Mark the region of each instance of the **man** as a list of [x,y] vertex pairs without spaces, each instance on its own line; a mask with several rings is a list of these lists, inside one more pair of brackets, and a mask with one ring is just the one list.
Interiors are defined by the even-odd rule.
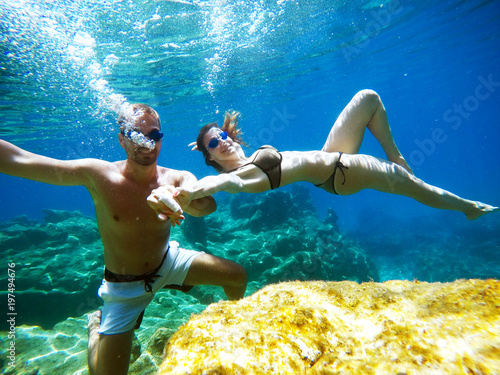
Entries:
[[155,110],[143,104],[131,105],[128,113],[119,117],[120,128],[119,141],[127,156],[127,160],[111,162],[94,159],[58,160],[31,153],[0,139],[0,172],[50,184],[67,186],[82,185],[88,189],[94,201],[98,225],[104,249],[105,277],[98,294],[105,300],[101,312],[92,314],[89,325],[89,370],[91,374],[126,374],[128,370],[133,332],[139,326],[145,308],[153,298],[155,292],[166,286],[175,285],[182,289],[195,285],[208,284],[222,286],[229,299],[243,298],[247,280],[246,272],[242,266],[228,260],[203,253],[178,248],[175,242],[169,243],[170,228],[182,219],[182,211],[194,216],[203,216],[216,211],[216,204],[211,196],[197,200],[177,212],[165,211],[171,220],[159,220],[146,201],[151,191],[161,185],[168,185],[172,188],[194,183],[196,179],[191,173],[157,166],[157,159],[163,142],[159,117]]

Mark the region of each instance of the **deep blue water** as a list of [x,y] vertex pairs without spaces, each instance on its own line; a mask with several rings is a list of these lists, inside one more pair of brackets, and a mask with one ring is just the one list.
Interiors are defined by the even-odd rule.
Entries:
[[[356,92],[364,88],[374,89],[382,96],[398,146],[421,179],[469,198],[500,206],[499,130],[500,108],[500,1],[290,1],[122,1],[74,1],[69,5],[63,0],[40,5],[38,1],[19,2],[6,0],[0,5],[2,42],[0,60],[0,137],[31,151],[60,159],[90,157],[118,160],[124,156],[117,141],[113,99],[147,103],[159,111],[166,136],[158,164],[191,171],[199,178],[215,172],[205,166],[200,155],[186,147],[203,123],[222,120],[225,109],[235,109],[243,113],[241,125],[253,149],[266,142],[282,150],[307,150],[320,148],[338,114]],[[362,228],[391,233],[402,220],[440,217],[437,211],[405,198],[367,191],[348,197],[333,196],[310,186],[320,216],[331,206],[339,213],[339,226],[347,231]],[[39,219],[44,208],[78,210],[93,216],[93,206],[89,195],[82,187],[56,187],[0,175],[0,222],[21,214]],[[382,150],[368,133],[360,152],[384,157]],[[482,224],[494,219],[483,217]]]

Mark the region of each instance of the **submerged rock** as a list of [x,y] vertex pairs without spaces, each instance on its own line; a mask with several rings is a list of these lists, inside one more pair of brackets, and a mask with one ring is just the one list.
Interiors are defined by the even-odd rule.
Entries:
[[424,283],[404,281],[388,281],[384,283],[326,282],[291,282],[268,286],[251,296],[237,302],[222,302],[211,305],[201,314],[193,316],[170,340],[166,347],[166,358],[158,374],[328,374],[341,373],[364,374],[407,374],[492,373],[500,367],[500,280],[462,280],[449,283]]

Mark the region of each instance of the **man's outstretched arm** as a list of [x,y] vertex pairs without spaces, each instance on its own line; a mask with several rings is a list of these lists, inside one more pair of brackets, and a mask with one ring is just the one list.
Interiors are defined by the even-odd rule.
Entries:
[[89,182],[89,170],[93,169],[93,165],[100,161],[92,159],[64,160],[59,160],[32,153],[3,140],[0,140],[0,173],[6,174],[55,185],[64,185],[68,186],[75,185],[83,185],[87,186]]

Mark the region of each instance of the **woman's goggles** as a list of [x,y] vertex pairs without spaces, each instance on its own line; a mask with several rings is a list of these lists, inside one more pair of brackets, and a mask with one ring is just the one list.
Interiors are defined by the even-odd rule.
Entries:
[[219,139],[226,140],[228,136],[228,133],[224,131],[221,132],[220,132],[218,137],[216,138],[212,138],[209,143],[208,146],[209,149],[213,149],[219,146]]

